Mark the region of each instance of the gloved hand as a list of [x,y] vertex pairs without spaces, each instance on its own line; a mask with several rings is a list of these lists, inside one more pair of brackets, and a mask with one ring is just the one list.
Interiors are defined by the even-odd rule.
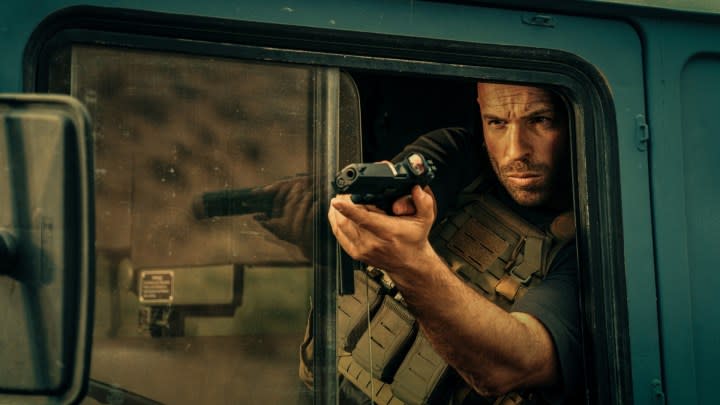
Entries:
[[257,214],[254,218],[265,228],[281,239],[298,246],[308,260],[312,260],[313,238],[313,225],[317,207],[313,194],[313,185],[310,176],[298,176],[293,178],[281,180],[261,188],[256,192],[272,194],[272,206],[267,213]]

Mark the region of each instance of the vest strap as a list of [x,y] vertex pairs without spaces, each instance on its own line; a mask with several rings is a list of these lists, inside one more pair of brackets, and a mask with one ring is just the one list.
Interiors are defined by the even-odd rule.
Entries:
[[545,242],[549,242],[548,238],[543,238],[528,236],[524,238],[523,258],[521,262],[516,266],[510,270],[510,273],[519,278],[523,284],[527,284],[534,273],[542,271],[543,266],[543,253],[548,250],[546,246],[545,250],[543,247],[550,244]]
[[523,285],[521,279],[516,276],[512,275],[508,273],[501,278],[495,289],[497,294],[499,294],[511,302],[515,300],[518,292]]
[[522,248],[523,253],[517,255],[513,262],[508,262],[509,271],[504,274],[496,286],[495,291],[502,296],[511,302],[515,301],[521,288],[528,286],[534,276],[540,277],[544,276],[544,256],[547,254],[549,242],[548,238],[541,238],[533,236],[527,236],[522,239],[517,246]]

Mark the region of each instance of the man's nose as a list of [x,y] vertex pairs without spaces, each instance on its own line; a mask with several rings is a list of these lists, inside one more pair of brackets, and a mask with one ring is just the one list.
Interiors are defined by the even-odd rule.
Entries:
[[506,152],[506,158],[511,161],[519,160],[528,157],[531,153],[531,148],[527,138],[527,134],[520,124],[515,123],[508,126],[508,130],[509,132],[507,137],[508,141]]

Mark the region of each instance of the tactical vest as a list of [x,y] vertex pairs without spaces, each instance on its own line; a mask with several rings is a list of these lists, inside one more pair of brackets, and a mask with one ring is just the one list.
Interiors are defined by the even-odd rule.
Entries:
[[[426,404],[461,404],[472,391],[434,350],[418,327],[417,323],[404,304],[402,297],[386,274],[380,270],[369,267],[366,271],[355,271],[355,294],[338,298],[337,325],[338,368],[341,375],[379,405]],[[430,239],[434,249],[457,275],[479,293],[507,311],[527,290],[542,281],[555,255],[574,235],[574,223],[570,213],[557,217],[551,226],[552,232],[540,230],[503,205],[487,192],[475,198],[434,228]],[[497,404],[521,404],[524,398],[517,393],[510,393],[500,398],[482,399],[480,403]],[[307,364],[301,364],[301,375],[304,368]]]

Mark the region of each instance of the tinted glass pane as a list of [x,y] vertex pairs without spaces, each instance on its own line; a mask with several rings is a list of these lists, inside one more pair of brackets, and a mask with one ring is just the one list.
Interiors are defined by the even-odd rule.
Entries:
[[[91,377],[163,403],[294,403],[299,386],[297,349],[302,337],[311,297],[312,277],[309,261],[301,248],[269,232],[266,217],[272,210],[272,201],[263,201],[242,215],[207,217],[208,204],[197,205],[212,192],[252,189],[310,172],[312,155],[314,70],[308,67],[247,62],[178,54],[83,46],[72,47],[70,67],[70,92],[86,104],[93,119],[96,152],[97,280],[94,346]],[[312,183],[306,179],[302,192],[312,191]],[[312,236],[312,231],[304,222],[298,228]]]

